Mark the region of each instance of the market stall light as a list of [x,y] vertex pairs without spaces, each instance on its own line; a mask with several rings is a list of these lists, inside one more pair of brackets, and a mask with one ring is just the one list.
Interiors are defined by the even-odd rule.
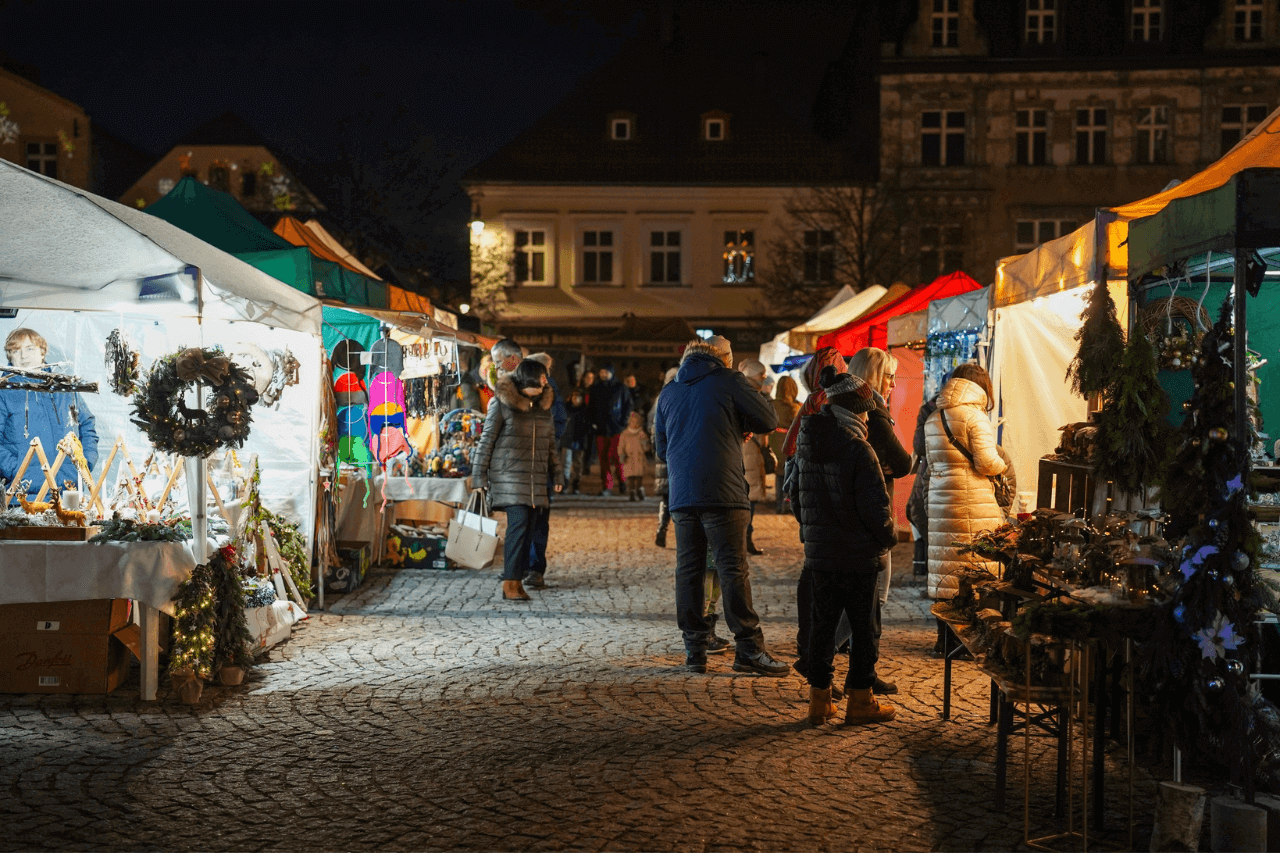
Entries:
[[472,234],[478,236],[482,233],[485,227],[485,221],[478,219],[473,219],[469,224]]
[[458,309],[460,314],[465,314],[469,313],[470,309],[469,303],[460,303]]

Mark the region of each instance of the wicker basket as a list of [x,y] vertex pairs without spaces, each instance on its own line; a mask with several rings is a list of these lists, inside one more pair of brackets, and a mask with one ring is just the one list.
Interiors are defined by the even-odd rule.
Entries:
[[1187,297],[1175,296],[1155,299],[1142,309],[1139,321],[1148,338],[1154,340],[1166,336],[1167,324],[1172,320],[1174,333],[1184,333],[1188,336],[1197,336],[1201,331],[1208,330],[1212,324],[1209,313],[1195,300]]

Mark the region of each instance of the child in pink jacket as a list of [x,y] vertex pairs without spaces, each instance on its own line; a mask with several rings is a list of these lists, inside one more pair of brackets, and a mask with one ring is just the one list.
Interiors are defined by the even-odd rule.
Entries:
[[621,433],[618,447],[628,491],[628,497],[630,501],[644,500],[645,496],[643,482],[646,465],[646,453],[651,447],[650,439],[643,428],[643,418],[640,413],[634,411],[629,415],[628,428]]

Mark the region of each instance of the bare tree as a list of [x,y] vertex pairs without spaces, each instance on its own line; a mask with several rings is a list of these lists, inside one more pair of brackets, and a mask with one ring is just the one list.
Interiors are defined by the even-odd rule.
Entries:
[[760,284],[771,309],[791,316],[812,313],[846,284],[858,292],[873,284],[888,286],[908,273],[914,261],[908,244],[909,198],[894,179],[872,185],[812,187],[799,192],[789,201],[782,235],[769,243],[761,263]]

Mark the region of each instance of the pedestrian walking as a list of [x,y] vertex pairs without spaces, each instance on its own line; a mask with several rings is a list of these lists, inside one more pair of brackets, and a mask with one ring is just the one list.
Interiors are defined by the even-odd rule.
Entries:
[[[550,499],[546,507],[536,508],[534,514],[534,528],[532,537],[529,566],[524,583],[531,588],[542,589],[546,587],[545,576],[547,565],[546,551],[548,546],[551,506]],[[556,382],[552,377],[553,359],[548,353],[532,353],[528,358],[543,365],[546,372],[547,384],[554,396],[551,410],[557,447],[559,440],[566,429],[567,413]],[[558,459],[553,455],[553,472],[548,480],[548,495],[559,490],[556,486],[559,482]]]
[[571,391],[566,407],[566,427],[559,441],[563,470],[563,486],[570,494],[579,494],[585,458],[590,436],[589,417],[586,410],[584,394],[580,388],[575,387]]
[[750,508],[740,446],[746,433],[768,433],[777,425],[772,405],[733,369],[731,345],[721,336],[691,342],[686,348],[676,379],[662,392],[655,421],[656,456],[668,464],[670,505],[677,538],[676,583],[676,615],[687,653],[685,665],[694,672],[706,672],[710,628],[705,617],[704,578],[708,545],[712,550],[722,591],[725,619],[737,640],[733,670],[782,677],[789,667],[769,654],[752,601],[745,547]]
[[[742,455],[744,470],[748,486],[748,498],[750,502],[750,514],[747,529],[747,553],[751,555],[763,555],[764,551],[754,543],[754,517],[758,503],[767,499],[765,452],[767,448],[769,434],[753,433],[745,437],[742,446]],[[764,365],[756,359],[748,358],[739,363],[738,370],[758,393],[761,392],[765,370]]]
[[583,460],[583,472],[589,474],[596,456],[596,435],[595,428],[591,415],[591,390],[596,382],[596,372],[588,370],[581,375],[578,386],[583,392],[585,403],[587,407],[587,440]]
[[[659,498],[659,519],[654,544],[661,549],[666,547],[667,532],[671,519],[669,504],[669,483],[668,468],[664,459],[655,457],[654,491]],[[678,368],[674,367],[666,371],[662,388],[651,410],[650,417],[650,434],[655,435],[654,421],[661,395],[677,375]]]
[[[530,600],[522,582],[528,570],[537,509],[549,506],[547,483],[555,474],[557,456],[553,416],[554,393],[547,383],[546,369],[541,363],[526,359],[519,362],[511,373],[498,376],[480,439],[472,458],[472,478],[477,487],[485,488],[492,508],[505,510],[507,519],[502,580],[503,598],[507,600]],[[552,490],[561,490],[558,483]]]
[[[863,380],[872,389],[875,406],[867,412],[867,439],[880,462],[891,507],[894,500],[894,480],[906,476],[911,468],[911,456],[895,435],[895,424],[888,407],[888,402],[896,385],[897,359],[881,348],[867,347],[854,354],[848,362],[849,373]],[[883,569],[877,576],[876,604],[873,615],[873,632],[878,654],[879,645],[882,632],[882,613],[887,601],[892,571],[892,551],[887,551],[882,555]],[[898,692],[897,686],[882,679],[877,675],[874,680],[874,692],[881,694],[893,694]]]
[[651,442],[643,427],[643,418],[640,412],[632,411],[629,416],[628,428],[621,434],[618,447],[630,501],[644,500],[645,496],[643,482],[647,461],[646,455],[651,448]]
[[880,463],[867,439],[866,414],[876,406],[872,387],[854,375],[838,374],[829,365],[822,373],[827,402],[818,413],[804,417],[799,431],[793,476],[786,482],[793,512],[800,523],[805,558],[800,583],[806,590],[809,629],[804,656],[806,678],[810,686],[809,722],[817,726],[838,714],[832,696],[836,628],[843,614],[851,627],[848,670],[845,681],[845,724],[879,723],[894,718],[895,708],[877,699],[873,691],[878,650],[873,634],[873,615],[877,574],[883,571],[882,555],[895,543],[892,511]]
[[615,483],[620,495],[626,487],[618,452],[619,437],[628,424],[631,407],[631,396],[626,387],[616,380],[611,365],[604,365],[599,372],[599,379],[591,388],[587,399],[596,436],[596,444],[603,486],[601,495],[612,496]]

